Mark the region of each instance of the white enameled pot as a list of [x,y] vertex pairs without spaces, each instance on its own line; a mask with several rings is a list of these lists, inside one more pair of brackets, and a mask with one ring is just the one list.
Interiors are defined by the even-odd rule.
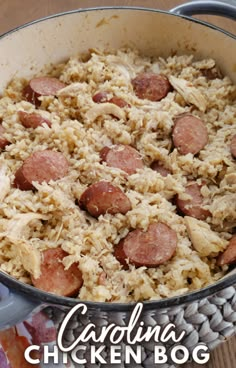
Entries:
[[[77,10],[44,18],[18,28],[0,37],[0,94],[12,77],[30,77],[38,73],[45,64],[56,63],[67,59],[71,56],[95,47],[111,49],[127,46],[138,48],[143,54],[167,57],[174,52],[181,54],[193,54],[198,58],[210,57],[215,59],[219,65],[223,73],[229,75],[236,84],[236,40],[235,36],[213,26],[187,16],[196,13],[210,13],[227,16],[236,19],[236,7],[215,1],[188,3],[169,12],[160,11],[155,9],[117,7]],[[0,297],[0,329],[13,325],[27,317],[31,312],[49,305],[59,306],[65,309],[74,306],[78,300],[54,295],[41,291],[31,286],[23,284],[0,271],[0,280],[5,286],[1,286]],[[160,301],[144,302],[144,311],[156,315],[154,313],[178,315],[179,309],[185,311],[189,305],[200,303],[204,300],[208,302],[217,293],[230,289],[228,303],[235,296],[235,289],[231,286],[236,284],[236,275],[233,274],[206,288],[186,295]],[[119,312],[124,316],[128,315],[133,308],[134,304],[120,304],[87,302],[87,306],[92,313],[100,313],[104,319]],[[234,320],[231,327],[235,328]],[[214,341],[219,340],[218,334]]]

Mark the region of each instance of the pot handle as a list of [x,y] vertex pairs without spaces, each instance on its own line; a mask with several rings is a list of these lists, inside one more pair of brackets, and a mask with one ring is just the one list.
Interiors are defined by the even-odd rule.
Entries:
[[4,285],[0,283],[0,331],[13,326],[27,318],[30,314],[32,312],[40,307],[39,303],[32,300],[21,295],[16,292],[9,291],[9,289]]
[[232,5],[223,2],[217,1],[197,1],[193,2],[189,2],[184,4],[182,4],[170,10],[170,12],[179,15],[190,16],[196,14],[203,14],[216,15],[226,17],[235,20],[236,18],[236,7]]

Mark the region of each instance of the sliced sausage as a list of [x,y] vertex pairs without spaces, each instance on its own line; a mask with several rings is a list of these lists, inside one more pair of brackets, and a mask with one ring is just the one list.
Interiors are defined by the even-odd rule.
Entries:
[[47,124],[50,128],[52,126],[51,122],[47,119],[43,117],[39,114],[35,113],[29,113],[22,111],[18,111],[18,114],[20,121],[25,128],[36,128],[43,125],[43,124]]
[[236,263],[236,235],[234,235],[229,242],[227,249],[218,257],[217,263],[219,266],[223,266],[223,265]]
[[38,98],[41,96],[55,96],[58,91],[66,86],[63,82],[56,78],[50,77],[38,77],[30,80],[29,84],[25,87],[22,93],[24,98],[28,101],[32,103],[37,106],[38,106],[42,103],[41,102]]
[[32,282],[35,287],[44,291],[52,293],[61,296],[76,296],[78,293],[83,283],[82,274],[78,267],[78,263],[74,263],[67,269],[64,268],[62,261],[68,254],[60,248],[56,248],[52,249],[49,249],[42,252],[41,267],[41,273],[40,277],[36,279],[32,275],[31,278]]
[[44,181],[48,183],[51,180],[57,180],[67,175],[68,170],[69,166],[68,162],[62,153],[49,150],[42,151],[38,151],[34,153],[26,159],[21,167],[17,171],[15,175],[14,186],[22,190],[30,190],[34,188],[32,182],[36,181],[40,183],[44,182]]
[[177,236],[175,231],[165,224],[161,223],[154,223],[148,226],[147,232],[137,229],[131,232],[123,239],[120,242],[115,248],[114,254],[120,263],[127,266],[127,258],[128,262],[136,266],[156,267],[157,266],[163,264],[172,258],[176,250],[177,244]]
[[163,166],[163,165],[158,162],[160,161],[154,161],[151,165],[152,170],[153,170],[159,173],[164,177],[165,177],[170,174],[171,174],[171,171]]
[[195,182],[191,182],[193,183],[189,183],[186,187],[185,193],[192,197],[191,198],[191,199],[184,200],[179,198],[179,196],[177,196],[176,203],[177,206],[180,211],[184,214],[188,216],[190,216],[200,220],[204,220],[209,216],[212,214],[207,210],[203,208],[202,207],[203,202],[203,198],[201,194],[201,185],[199,185]]
[[88,187],[85,191],[81,196],[79,202],[80,207],[87,210],[93,217],[98,217],[107,213],[114,215],[114,214],[119,213],[125,214],[131,209],[131,205],[130,201],[120,188],[114,186],[110,183],[105,181],[100,181]]
[[118,168],[124,171],[130,175],[135,173],[137,169],[143,169],[144,167],[143,161],[141,156],[139,152],[137,150],[130,146],[126,145],[115,145],[111,147],[105,147],[101,150],[100,155],[102,162],[106,162],[108,166]]
[[130,105],[123,99],[115,96],[111,98],[108,102],[112,103],[116,105],[121,108],[126,107],[130,107]]
[[107,102],[108,100],[108,92],[104,91],[99,91],[101,92],[97,92],[92,98],[95,103],[100,103]]
[[236,134],[235,134],[232,139],[231,142],[230,147],[230,151],[233,157],[236,158]]
[[172,88],[170,84],[168,78],[163,75],[156,74],[148,72],[144,73],[142,73],[137,76],[132,81],[133,88],[135,93],[138,98],[143,99],[147,99],[153,101],[158,101],[162,99],[167,96],[168,92],[171,91]]
[[112,103],[116,105],[121,108],[125,107],[130,106],[124,99],[114,96],[113,97],[109,99],[108,96],[108,92],[104,91],[100,91],[102,92],[97,92],[93,97],[93,101],[97,103],[102,103],[107,102]]
[[3,136],[5,131],[4,127],[0,124],[0,150],[6,149],[5,148],[6,146],[10,144],[10,142]]
[[197,154],[200,150],[204,148],[208,141],[208,133],[206,128],[203,122],[198,118],[190,114],[186,114],[181,116],[176,119],[173,130],[172,135],[174,145],[178,150],[181,155],[185,155],[192,152],[193,155]]

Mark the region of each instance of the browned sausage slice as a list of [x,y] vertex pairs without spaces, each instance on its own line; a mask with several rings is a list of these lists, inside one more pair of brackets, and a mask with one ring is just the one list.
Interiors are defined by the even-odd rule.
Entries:
[[29,84],[24,88],[23,92],[22,92],[25,99],[30,102],[38,106],[42,103],[39,99],[38,101],[38,97],[43,96],[55,96],[58,91],[66,86],[63,82],[56,78],[50,77],[38,77],[30,80]]
[[209,216],[212,214],[207,210],[203,208],[202,209],[203,198],[200,191],[201,187],[200,185],[199,185],[195,182],[190,182],[186,187],[185,193],[191,196],[191,199],[184,200],[179,198],[179,196],[177,196],[176,203],[177,206],[180,211],[184,214],[188,216],[190,216],[200,220],[204,220]]
[[43,125],[43,124],[47,124],[50,128],[52,124],[51,123],[48,119],[44,118],[39,114],[35,113],[27,113],[23,111],[18,111],[18,114],[20,121],[24,127],[29,128],[36,128]]
[[57,180],[67,175],[68,170],[69,166],[68,162],[62,153],[48,150],[43,151],[38,151],[34,153],[26,159],[21,167],[17,171],[15,175],[14,186],[23,190],[30,190],[34,188],[32,182],[36,181],[40,183],[44,182],[48,182],[51,180]]
[[161,223],[154,223],[148,226],[147,232],[137,229],[131,232],[123,239],[120,242],[115,248],[114,254],[121,264],[127,266],[127,258],[131,264],[138,266],[155,267],[164,263],[171,259],[175,252],[177,245],[177,236],[175,231],[165,224]]
[[171,174],[171,171],[163,166],[163,165],[158,162],[160,161],[154,161],[151,165],[152,170],[153,170],[159,173],[164,177],[165,177],[170,174]]
[[111,98],[108,102],[112,103],[116,105],[121,108],[126,107],[130,107],[130,105],[123,99],[115,96]]
[[120,213],[125,214],[131,209],[131,204],[128,198],[122,191],[120,188],[114,186],[108,182],[104,181],[100,181],[88,187],[85,191],[80,198],[79,203],[80,207],[87,210],[93,217],[98,217],[107,213],[112,214]]
[[108,92],[104,91],[100,91],[102,92],[97,92],[93,97],[93,101],[97,103],[102,103],[107,102],[112,103],[116,105],[121,108],[126,107],[130,107],[130,105],[123,99],[115,96],[109,99],[108,96]]
[[107,102],[108,100],[108,92],[104,91],[99,91],[101,92],[97,92],[92,98],[95,103],[100,103]]
[[156,74],[148,72],[144,73],[142,73],[137,76],[132,81],[132,83],[134,91],[138,98],[143,99],[147,99],[153,101],[158,101],[164,98],[168,93],[171,89],[171,86],[168,79],[163,75]]
[[63,258],[68,255],[67,253],[60,248],[55,248],[53,249],[49,249],[42,252],[41,267],[41,273],[40,277],[36,279],[32,275],[31,278],[32,282],[35,287],[44,291],[52,293],[61,296],[76,296],[78,293],[83,283],[82,274],[78,267],[78,263],[72,264],[66,271],[62,262]]
[[118,168],[124,171],[130,175],[135,173],[137,169],[143,169],[144,165],[140,154],[137,150],[130,146],[126,145],[114,145],[116,146],[109,147],[105,147],[101,150],[100,154],[101,160],[106,162],[108,166]]
[[3,136],[5,131],[4,127],[0,124],[0,150],[3,150],[6,146],[10,144],[10,142]]
[[203,122],[198,118],[190,114],[186,114],[188,115],[183,115],[177,118],[175,122],[172,134],[174,146],[178,149],[179,153],[183,155],[190,153],[194,155],[198,153],[202,149],[204,148],[208,141],[208,133],[206,128]]
[[218,257],[217,264],[221,266],[228,264],[231,264],[236,263],[236,235],[234,235],[229,242],[227,249]]
[[231,153],[234,158],[236,158],[236,134],[235,134],[232,139],[231,141],[230,148]]

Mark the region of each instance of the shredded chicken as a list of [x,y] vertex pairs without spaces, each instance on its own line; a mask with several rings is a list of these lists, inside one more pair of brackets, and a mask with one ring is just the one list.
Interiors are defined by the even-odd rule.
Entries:
[[0,202],[3,201],[7,194],[9,193],[10,189],[10,179],[6,174],[6,168],[3,164],[0,168]]
[[19,257],[24,269],[36,278],[40,276],[41,272],[40,267],[41,260],[41,256],[40,251],[33,246],[29,241],[27,241],[20,239],[16,239],[14,240],[15,250],[16,252]]
[[193,246],[201,256],[215,255],[221,251],[225,249],[228,243],[225,239],[220,238],[216,232],[212,231],[210,227],[206,222],[192,218],[194,217],[185,216],[185,221],[187,229],[188,234]]
[[76,96],[80,94],[78,93],[83,93],[83,91],[87,90],[87,85],[86,83],[82,83],[76,82],[77,83],[72,83],[69,85],[61,89],[57,92],[57,96],[67,96],[71,95],[72,96]]
[[25,238],[26,229],[30,222],[36,219],[47,220],[48,216],[43,215],[35,213],[27,213],[23,214],[18,214],[14,216],[11,220],[7,220],[1,225],[0,229],[5,231],[0,233],[0,237],[4,237],[8,239],[14,246],[14,250],[15,254],[19,257],[24,269],[34,276],[37,279],[40,275],[40,261],[41,257],[40,255],[40,251],[32,245],[30,241]]
[[89,122],[92,122],[96,120],[98,116],[105,115],[113,115],[122,120],[125,120],[125,112],[121,108],[116,105],[112,103],[103,103],[101,104],[97,104],[93,107],[86,113],[86,117]]
[[109,55],[108,57],[110,64],[115,66],[124,77],[129,80],[130,79],[134,78],[136,74],[134,68],[128,63],[123,60],[122,59],[121,57],[114,55]]
[[31,221],[36,219],[47,220],[48,216],[40,214],[34,213],[26,213],[22,214],[18,214],[14,216],[11,220],[9,220],[7,224],[6,229],[3,233],[0,233],[0,236],[8,238],[10,241],[15,242],[15,240],[23,238],[25,229]]
[[201,70],[202,69],[210,69],[214,68],[216,64],[215,61],[216,60],[210,59],[206,60],[204,60],[198,61],[194,63],[193,64],[195,68],[196,66],[196,68]]
[[171,76],[170,75],[169,80],[174,89],[183,97],[186,102],[192,104],[197,107],[200,111],[205,112],[207,104],[207,102],[205,98],[202,93],[189,82],[184,79],[173,77],[175,76]]
[[9,220],[4,218],[1,218],[0,221],[0,240],[4,235],[1,234],[5,234],[5,231],[9,222]]
[[218,218],[222,220],[229,219],[231,222],[234,218],[236,221],[236,193],[229,193],[227,194],[222,195],[224,196],[219,196],[215,197],[210,207],[210,210],[214,218]]
[[220,186],[223,187],[227,186],[227,185],[231,186],[232,185],[236,185],[236,173],[232,173],[225,175],[223,180],[221,181]]

